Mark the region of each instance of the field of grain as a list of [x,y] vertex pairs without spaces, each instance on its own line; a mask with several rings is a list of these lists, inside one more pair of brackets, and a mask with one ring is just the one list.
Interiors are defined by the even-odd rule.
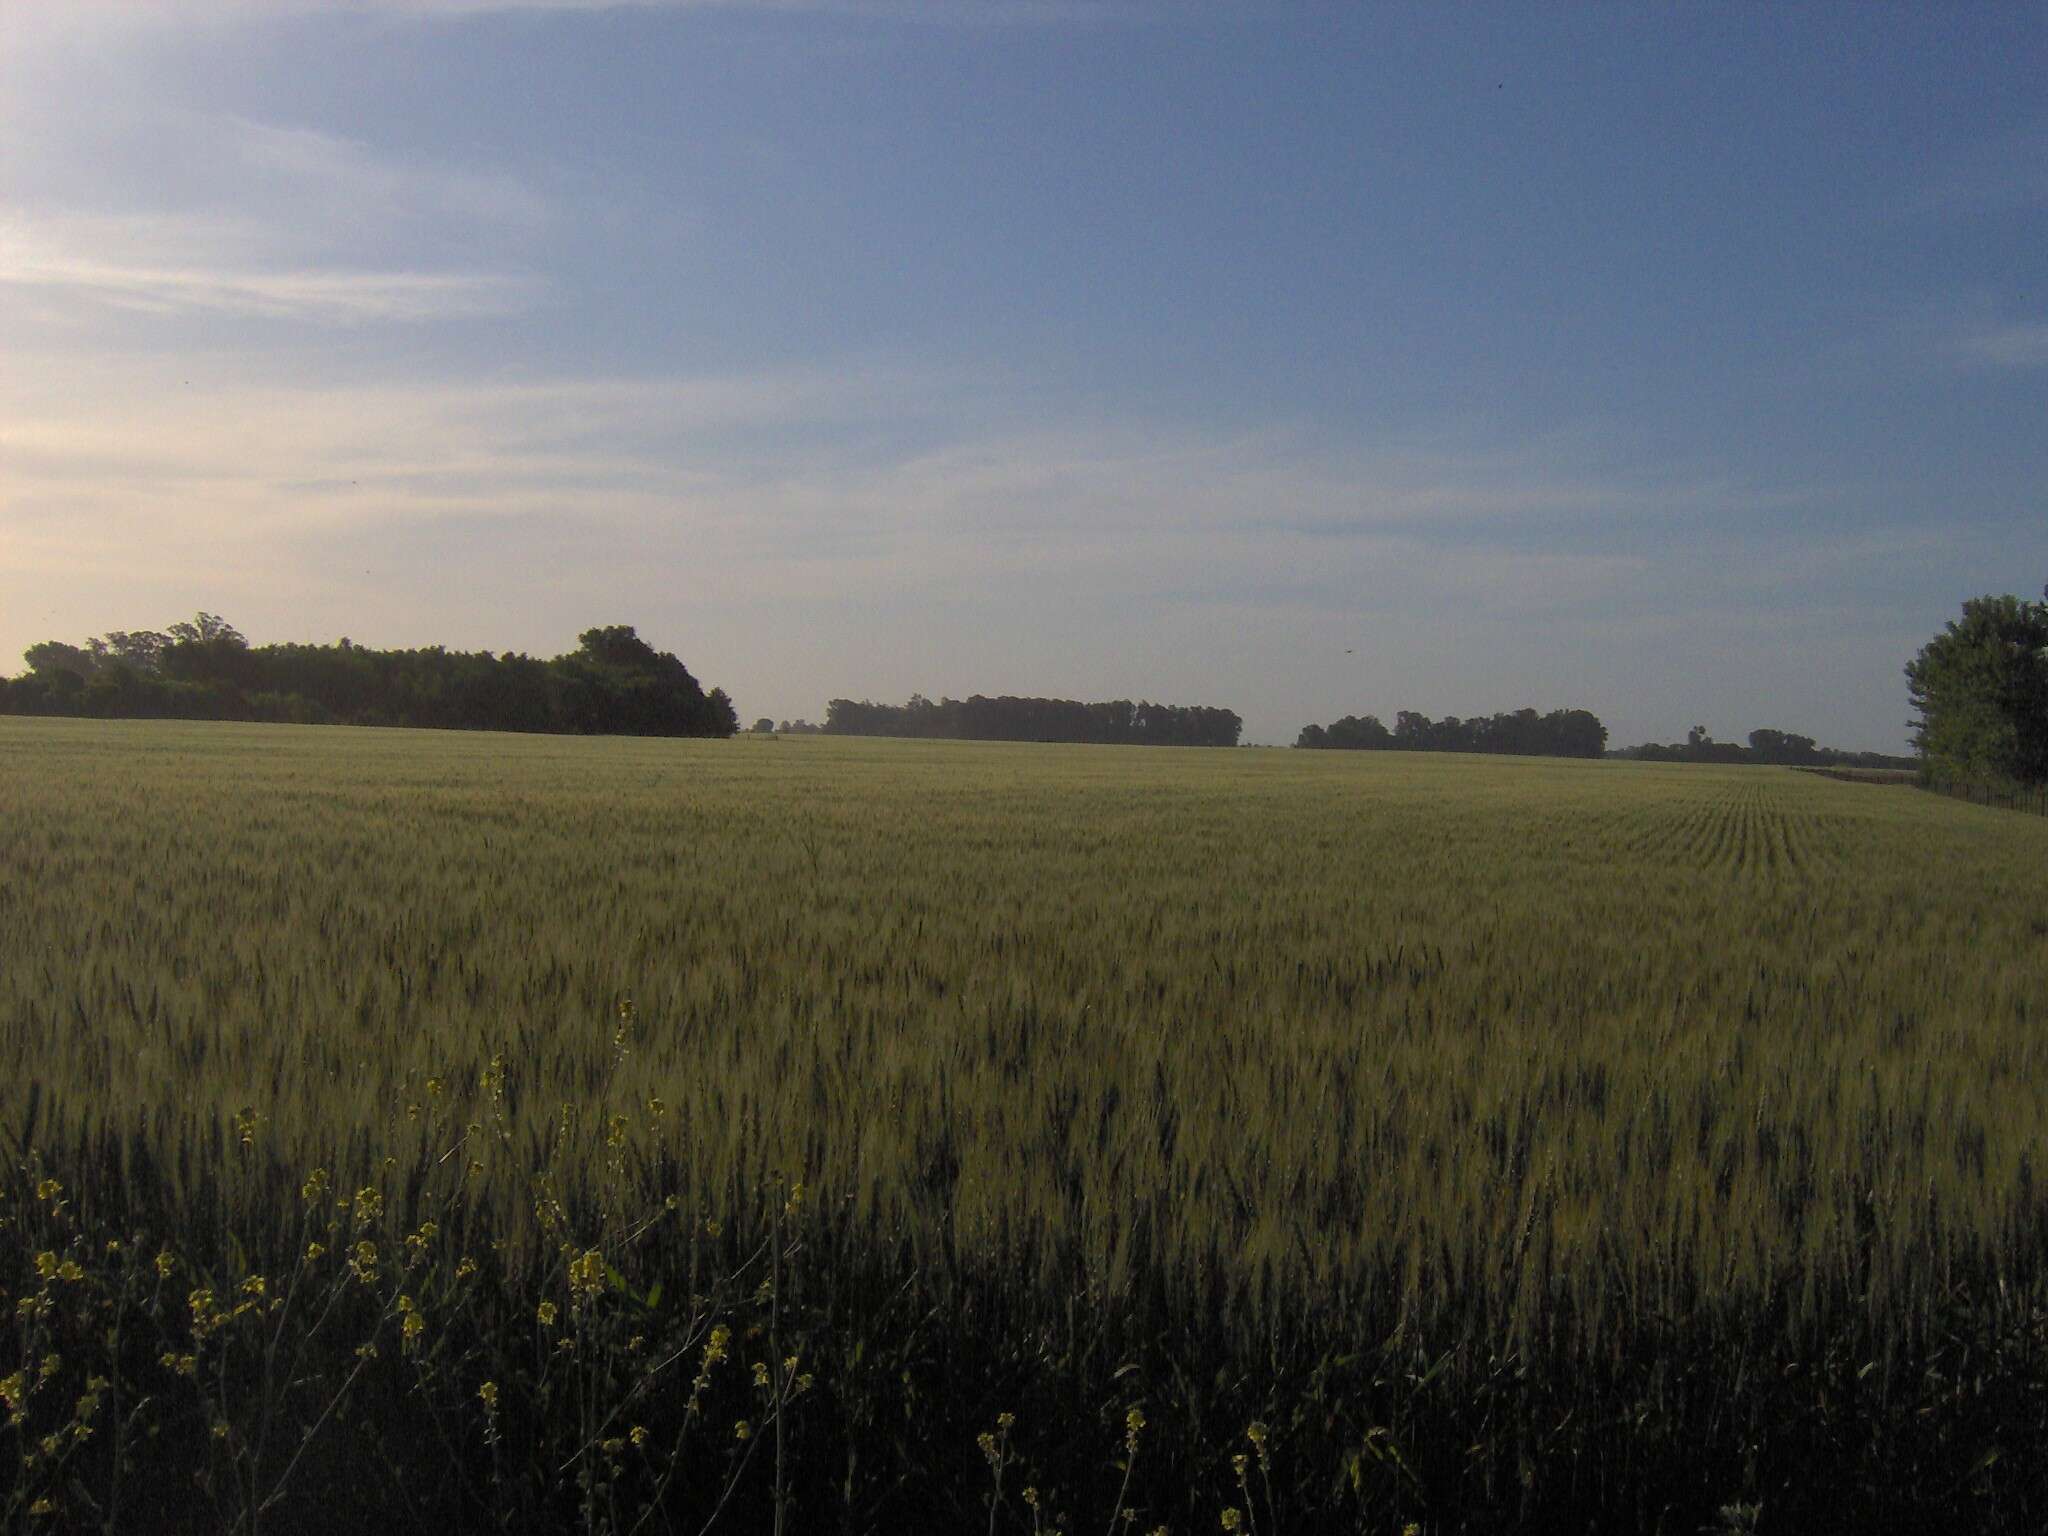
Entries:
[[[308,1529],[338,1493],[430,1525],[864,1530],[1080,1522],[1140,1529],[1536,1529],[1564,1517],[1646,1530],[1765,1524],[1791,1510],[2026,1529],[2047,1470],[2048,823],[1915,792],[1774,770],[1411,755],[1049,747],[796,738],[693,742],[0,720],[0,1119],[12,1172],[0,1280],[13,1315],[14,1508],[92,1528],[114,1488],[177,1445],[187,1527]],[[81,1399],[120,1393],[157,1440],[76,1433]]]

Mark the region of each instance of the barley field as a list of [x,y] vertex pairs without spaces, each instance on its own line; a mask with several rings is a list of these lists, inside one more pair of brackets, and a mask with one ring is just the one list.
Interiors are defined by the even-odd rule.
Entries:
[[313,728],[0,720],[0,1109],[8,1527],[181,1529],[577,1529],[1377,1531],[1809,1529],[1823,1516],[1904,1529],[2036,1529],[2048,1515],[2048,822],[1912,791],[1766,769],[1416,755],[1057,747],[830,739],[590,740]]

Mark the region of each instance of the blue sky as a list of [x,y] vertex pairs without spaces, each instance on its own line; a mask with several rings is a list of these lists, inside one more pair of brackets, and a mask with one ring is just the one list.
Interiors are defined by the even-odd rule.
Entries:
[[589,624],[629,621],[754,715],[821,717],[826,698],[1021,692],[1227,704],[1263,742],[1345,713],[1591,707],[1622,742],[1775,727],[1880,750],[1905,742],[1904,660],[1972,594],[2039,591],[2048,574],[2048,21],[2042,8],[1391,8],[956,0],[943,4],[492,4],[485,0],[90,0],[8,8],[0,84],[0,651],[218,610],[252,637],[560,652]]

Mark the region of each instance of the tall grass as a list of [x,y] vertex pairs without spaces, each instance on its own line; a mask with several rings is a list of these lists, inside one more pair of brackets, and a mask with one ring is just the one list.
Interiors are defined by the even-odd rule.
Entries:
[[[820,1389],[779,1449],[795,1473],[716,1506],[718,1517],[864,1529],[939,1510],[1031,1528],[1014,1479],[996,1508],[975,1435],[1014,1410],[1004,1443],[1079,1510],[1106,1503],[1188,1530],[1250,1505],[1244,1425],[1272,1427],[1268,1515],[1292,1529],[1494,1528],[1574,1514],[1694,1530],[1724,1507],[2024,1522],[2048,1463],[2041,1355],[2048,1249],[2038,1177],[2048,1099],[2038,1044],[2048,993],[2048,826],[1930,797],[1883,795],[1782,770],[1359,754],[1189,753],[857,741],[603,742],[302,729],[0,722],[0,1098],[28,1208],[43,1177],[77,1192],[72,1219],[166,1241],[196,1264],[274,1275],[304,1246],[303,1180],[380,1189],[399,1232],[431,1219],[449,1252],[487,1257],[468,1347],[487,1364],[497,1323],[564,1285],[564,1242],[617,1259],[642,1221],[619,1284],[703,1303],[646,1309],[691,1339],[742,1304],[757,1255],[788,1255],[786,1328]],[[784,1187],[806,1186],[802,1243],[776,1239]],[[48,1288],[22,1238],[9,1297]],[[603,1523],[565,1475],[534,1493]],[[1151,1424],[1144,1456],[1122,1442],[1134,1406]]]

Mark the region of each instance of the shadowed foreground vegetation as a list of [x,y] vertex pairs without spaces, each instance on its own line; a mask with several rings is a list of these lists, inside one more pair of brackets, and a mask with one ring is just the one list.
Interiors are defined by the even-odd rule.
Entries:
[[2048,823],[1781,770],[1338,753],[1179,753],[839,740],[599,741],[271,727],[0,721],[0,1114],[10,1167],[0,1245],[8,1528],[806,1530],[1339,1530],[2038,1529],[2048,1510],[2048,1210],[2040,1191],[2048,1092],[2039,1043],[2048,981]]

